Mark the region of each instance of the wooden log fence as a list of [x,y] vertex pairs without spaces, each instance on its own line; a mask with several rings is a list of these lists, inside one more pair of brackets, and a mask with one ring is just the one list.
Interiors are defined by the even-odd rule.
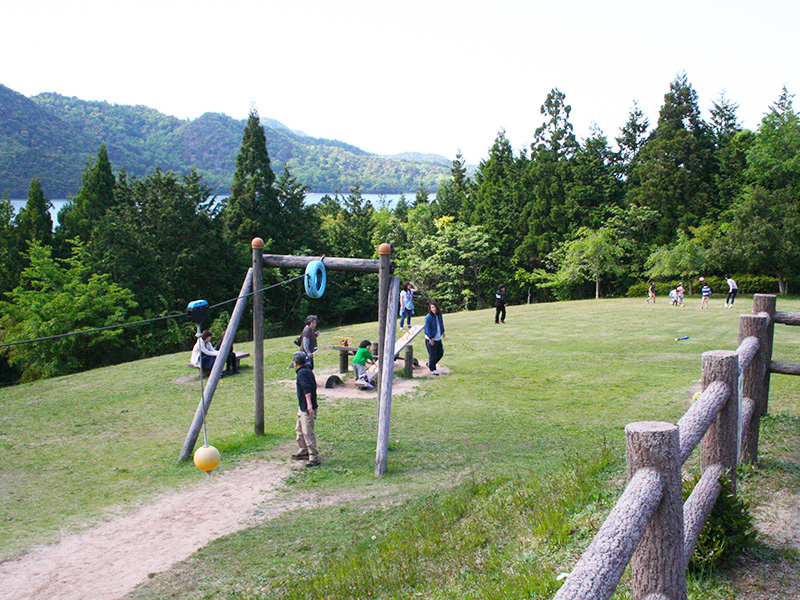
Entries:
[[[800,374],[800,363],[772,361],[774,323],[800,327],[800,313],[776,312],[776,296],[755,294],[752,315],[740,315],[739,345],[736,351],[709,351],[702,354],[702,393],[677,423],[649,422],[630,423],[625,429],[628,478],[626,489],[556,595],[553,600],[606,600],[614,593],[627,565],[631,564],[631,593],[634,600],[683,600],[687,598],[686,571],[700,534],[726,480],[736,494],[736,464],[757,462],[760,417],[767,412],[770,373]],[[701,447],[701,476],[689,498],[682,501],[681,469],[699,443]]]

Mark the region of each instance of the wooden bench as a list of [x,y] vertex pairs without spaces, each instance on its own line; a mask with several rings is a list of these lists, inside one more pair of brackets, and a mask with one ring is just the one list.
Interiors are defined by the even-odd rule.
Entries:
[[[249,352],[234,351],[234,357],[235,371],[239,372],[241,360],[250,356]],[[190,363],[186,363],[191,368],[196,369],[198,368]]]

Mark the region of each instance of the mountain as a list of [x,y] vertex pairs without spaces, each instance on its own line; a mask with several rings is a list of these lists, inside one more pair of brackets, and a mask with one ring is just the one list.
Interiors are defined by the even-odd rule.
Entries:
[[[144,106],[118,105],[100,101],[86,101],[53,93],[44,93],[28,98],[0,84],[0,193],[16,198],[26,198],[32,176],[38,175],[48,198],[68,198],[78,191],[86,164],[94,161],[101,142],[105,144],[114,170],[124,169],[130,176],[143,177],[158,167],[183,174],[194,168],[215,193],[226,194],[229,190],[246,120],[237,120],[220,113],[207,113],[194,120],[179,119]],[[442,156],[409,153],[388,157],[372,154],[344,142],[317,138],[292,130],[274,119],[261,118],[274,171],[279,175],[287,165],[294,178],[314,192],[347,192],[358,182],[363,193],[395,193],[416,191],[421,182],[430,193],[436,190],[441,179],[448,176],[452,162]]]

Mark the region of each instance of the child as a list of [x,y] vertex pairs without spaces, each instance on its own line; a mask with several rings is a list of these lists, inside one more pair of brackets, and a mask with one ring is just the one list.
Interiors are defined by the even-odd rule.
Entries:
[[648,294],[648,298],[645,302],[649,304],[651,299],[655,305],[656,299],[656,288],[655,283],[652,279],[649,283]]
[[353,368],[356,382],[363,382],[363,386],[367,389],[374,389],[373,383],[370,379],[374,380],[374,373],[371,378],[367,372],[366,364],[374,364],[375,358],[371,353],[372,343],[368,340],[364,340],[359,344],[359,349],[356,353],[353,359]]
[[677,291],[678,290],[674,289],[670,291],[668,295],[670,299],[670,305],[677,305]]
[[701,309],[709,309],[709,304],[708,306],[709,299],[712,293],[711,288],[703,278],[700,279],[703,281],[703,286],[701,290],[702,299],[701,302]]
[[680,282],[678,287],[676,289],[676,294],[675,299],[678,306],[684,307],[684,299],[685,289],[683,286],[683,282]]

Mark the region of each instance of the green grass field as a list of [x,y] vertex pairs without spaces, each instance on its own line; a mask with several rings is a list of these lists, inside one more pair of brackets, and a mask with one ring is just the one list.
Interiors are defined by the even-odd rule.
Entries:
[[[444,364],[452,373],[425,381],[412,394],[393,398],[388,473],[381,479],[374,478],[377,406],[373,395],[323,404],[317,430],[324,466],[309,472],[299,469],[288,488],[398,499],[390,508],[356,501],[313,511],[291,512],[268,523],[216,541],[171,572],[158,575],[131,595],[136,598],[413,597],[441,598],[546,597],[556,589],[554,574],[569,566],[615,500],[623,478],[625,424],[641,420],[677,421],[686,409],[700,378],[700,354],[707,350],[736,348],[739,312],[750,312],[751,299],[741,296],[735,310],[724,310],[718,298],[706,312],[693,297],[683,309],[631,299],[569,302],[509,307],[506,325],[493,324],[493,310],[447,314]],[[0,560],[141,503],[156,494],[186,486],[205,476],[191,464],[176,462],[199,399],[199,382],[176,383],[189,374],[186,352],[0,390]],[[293,348],[290,337],[265,341],[265,437],[252,434],[252,369],[221,381],[208,416],[209,442],[222,451],[221,471],[252,459],[285,460],[294,438],[295,396],[288,366]],[[769,420],[765,419],[765,442],[778,453],[770,467],[796,454],[795,446],[781,450],[780,440],[799,438],[800,380],[773,375]],[[774,359],[800,362],[800,329],[777,326]],[[375,337],[375,323],[326,330],[323,322],[320,344],[339,334],[359,339]],[[315,360],[318,371],[336,368],[338,353],[320,350]],[[760,486],[797,485],[797,474],[780,483],[753,474]],[[777,310],[800,311],[799,300],[780,298]],[[311,565],[311,571],[297,575],[297,562]],[[426,532],[436,532],[440,539],[423,542]],[[414,344],[418,358],[423,353],[422,342]]]

